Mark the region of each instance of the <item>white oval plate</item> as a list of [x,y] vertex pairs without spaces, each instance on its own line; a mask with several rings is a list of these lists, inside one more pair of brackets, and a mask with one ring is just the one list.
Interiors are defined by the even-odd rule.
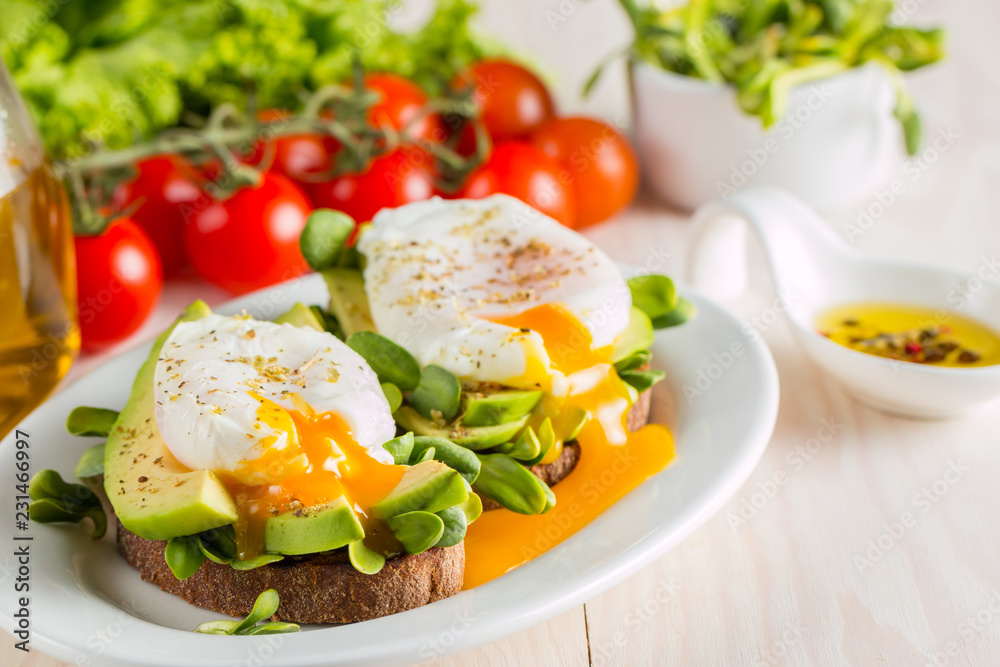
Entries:
[[[668,424],[675,434],[677,458],[670,466],[641,485],[575,535],[542,556],[495,581],[419,609],[355,625],[335,627],[307,626],[301,634],[245,637],[198,635],[191,629],[220,615],[192,606],[144,581],[118,554],[111,536],[94,543],[80,526],[31,524],[27,531],[15,530],[13,516],[0,523],[3,558],[0,575],[6,593],[0,599],[0,627],[11,633],[17,595],[11,592],[19,567],[12,554],[17,544],[30,544],[30,647],[78,665],[203,665],[266,664],[270,667],[318,665],[391,665],[431,659],[488,643],[538,624],[596,596],[663,555],[711,517],[748,477],[770,438],[777,412],[778,382],[772,358],[763,342],[744,336],[739,321],[707,299],[682,288],[681,292],[698,306],[698,318],[684,326],[658,333],[653,348],[654,364],[668,372],[668,379],[654,390],[652,421]],[[99,439],[70,437],[63,428],[67,414],[78,404],[120,409],[125,403],[135,374],[151,348],[147,343],[129,351],[67,387],[35,411],[18,428],[30,434],[31,472],[53,467],[69,479],[80,453]],[[320,277],[313,275],[231,302],[219,312],[236,313],[244,309],[259,317],[275,317],[295,302],[324,303],[328,294]],[[9,490],[15,475],[15,433],[0,443],[0,476]],[[699,388],[701,395],[687,397],[684,386]],[[15,542],[13,537],[31,535],[31,542]]]

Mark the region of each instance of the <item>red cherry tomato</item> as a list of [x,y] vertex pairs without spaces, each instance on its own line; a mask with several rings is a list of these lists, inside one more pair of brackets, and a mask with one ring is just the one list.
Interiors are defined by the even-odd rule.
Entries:
[[[298,182],[308,182],[315,179],[316,175],[331,171],[334,165],[335,156],[340,146],[339,142],[332,137],[315,133],[304,133],[277,137],[269,140],[258,140],[248,155],[241,159],[253,166],[261,166],[270,151],[270,164],[266,165],[269,171],[286,176]],[[289,112],[278,109],[268,109],[257,113],[258,121],[269,124],[260,129],[267,136],[268,128],[280,128],[280,121],[290,116]]]
[[308,267],[299,249],[299,237],[312,207],[302,191],[287,178],[274,173],[264,172],[258,185],[241,189],[224,201],[214,201],[192,214],[185,227],[185,242],[193,266],[204,279],[237,294],[251,291],[302,275]]
[[93,236],[79,236],[75,238],[79,318],[83,349],[90,351],[98,350],[125,338],[137,330],[147,318],[158,300],[163,285],[163,270],[160,258],[149,235],[136,223],[128,218],[120,218],[113,221],[102,234]]
[[553,100],[547,88],[536,75],[524,67],[508,60],[491,59],[477,62],[456,78],[453,87],[459,90],[473,85],[473,97],[481,111],[481,118],[495,141],[524,138],[534,129],[555,115]]
[[575,219],[575,202],[572,190],[559,179],[563,169],[559,163],[531,144],[517,141],[508,141],[496,145],[490,158],[469,176],[462,191],[462,197],[477,199],[496,193],[504,193],[520,199],[571,228]]
[[360,223],[370,220],[381,208],[394,208],[404,204],[429,198],[435,194],[435,187],[432,157],[422,148],[406,146],[374,159],[364,172],[342,175],[330,181],[307,186],[307,191],[316,208],[330,208],[344,212]]
[[366,76],[364,80],[365,89],[381,94],[381,100],[375,103],[368,111],[368,122],[376,126],[388,126],[396,130],[406,129],[407,134],[414,138],[438,142],[443,140],[444,132],[440,125],[439,117],[434,114],[425,114],[424,107],[430,98],[418,85],[399,75],[388,73],[374,73]]
[[131,219],[147,232],[162,261],[164,275],[170,277],[180,272],[188,263],[183,241],[184,215],[204,193],[192,177],[197,173],[178,156],[162,155],[145,159],[136,164],[138,174],[133,180],[120,184],[115,190],[113,198],[113,209],[119,211],[134,206],[135,210],[130,213]]
[[532,142],[548,155],[559,161],[570,176],[570,182],[576,197],[576,228],[605,220],[627,207],[635,195],[638,185],[638,165],[632,146],[622,134],[605,122],[585,117],[567,117],[550,120],[533,133]]

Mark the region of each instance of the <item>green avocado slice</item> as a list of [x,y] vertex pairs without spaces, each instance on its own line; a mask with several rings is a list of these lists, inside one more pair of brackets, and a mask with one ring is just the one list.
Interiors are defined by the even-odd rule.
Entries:
[[400,482],[387,497],[373,506],[381,518],[388,520],[395,516],[416,511],[435,513],[456,505],[461,505],[467,501],[469,492],[466,484],[460,474],[441,462],[428,460],[408,468]]
[[419,435],[445,438],[458,445],[474,450],[486,449],[506,442],[515,437],[527,421],[528,415],[507,423],[491,426],[439,426],[434,421],[427,419],[408,406],[404,405],[394,413],[394,418],[405,429],[410,430]]
[[[156,341],[147,360],[138,373],[129,399],[109,434],[104,453],[104,489],[119,519],[125,528],[143,538],[161,540],[190,535],[236,522],[237,508],[226,486],[214,472],[205,470],[189,471],[173,457],[158,431],[154,414],[154,375],[161,348],[173,329],[172,325]],[[212,313],[203,301],[195,301],[178,318],[177,323],[197,320]]]
[[311,328],[325,333],[326,329],[311,308],[301,303],[296,303],[291,309],[273,321],[278,324],[290,324],[300,327]]
[[320,272],[326,282],[330,296],[329,310],[335,315],[346,336],[362,331],[377,331],[372,319],[369,304],[365,290],[362,273],[358,270],[341,268],[329,268]]
[[517,420],[531,412],[541,399],[542,391],[518,390],[498,390],[487,392],[467,392],[462,395],[462,424],[469,427],[488,426],[495,426]]
[[342,496],[324,506],[287,511],[267,519],[265,526],[265,550],[270,553],[290,555],[300,555],[321,552],[340,548],[364,537],[364,530],[347,498]]
[[619,335],[614,344],[611,361],[616,363],[639,351],[648,350],[654,341],[654,327],[648,315],[637,307],[633,307],[630,313],[629,323],[626,329]]

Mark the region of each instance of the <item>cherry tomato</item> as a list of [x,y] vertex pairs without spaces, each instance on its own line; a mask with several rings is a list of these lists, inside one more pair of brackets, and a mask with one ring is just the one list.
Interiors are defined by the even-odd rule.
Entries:
[[330,181],[307,186],[307,191],[314,205],[319,208],[330,208],[346,213],[359,223],[369,221],[381,208],[394,208],[404,204],[429,198],[435,194],[435,187],[432,157],[423,149],[411,146],[404,146],[372,160],[365,172],[342,175]]
[[488,161],[470,174],[462,191],[462,197],[477,199],[496,193],[504,193],[520,199],[567,226],[572,226],[575,216],[575,202],[572,190],[560,180],[561,164],[530,143],[515,141],[497,143]]
[[473,97],[481,111],[481,117],[494,141],[526,138],[529,133],[555,114],[553,100],[547,88],[536,75],[524,67],[508,60],[490,59],[475,63],[456,78],[453,88],[460,89],[473,85]]
[[[304,133],[277,137],[269,140],[258,140],[249,154],[242,158],[248,164],[259,167],[271,151],[270,165],[264,165],[272,172],[280,174],[299,182],[308,182],[315,179],[316,175],[331,171],[334,165],[335,156],[340,146],[339,142],[332,137],[315,133]],[[290,116],[289,112],[278,109],[269,109],[258,112],[257,117],[259,121],[272,124],[273,128],[280,127],[280,121]],[[269,126],[263,126],[262,131],[266,136]]]
[[102,234],[93,236],[79,236],[75,238],[78,291],[79,319],[83,349],[90,351],[98,350],[123,339],[136,331],[146,319],[158,300],[163,284],[163,269],[161,261],[151,238],[136,222],[128,218],[118,218],[112,222]]
[[131,219],[146,231],[156,248],[162,261],[164,275],[170,277],[180,272],[188,263],[183,241],[184,215],[204,193],[192,177],[197,173],[178,156],[162,155],[141,160],[136,166],[138,173],[133,180],[120,184],[115,190],[113,198],[113,210],[120,211],[136,206],[130,215]]
[[638,165],[632,146],[622,134],[605,122],[585,117],[568,117],[550,120],[533,132],[531,141],[548,155],[561,163],[566,172],[576,197],[576,228],[607,219],[627,207],[635,195],[638,185]]
[[389,73],[375,73],[365,76],[364,85],[367,90],[379,93],[382,99],[368,109],[368,122],[376,126],[388,126],[396,130],[405,130],[413,138],[439,142],[443,140],[444,136],[438,115],[424,113],[424,107],[429,99],[428,95],[417,85],[404,77]]
[[191,215],[185,226],[185,242],[193,266],[203,278],[234,293],[244,293],[299,276],[308,269],[299,249],[299,237],[312,208],[307,198],[297,186],[284,176],[264,171],[258,185],[240,189],[223,201],[213,201]]

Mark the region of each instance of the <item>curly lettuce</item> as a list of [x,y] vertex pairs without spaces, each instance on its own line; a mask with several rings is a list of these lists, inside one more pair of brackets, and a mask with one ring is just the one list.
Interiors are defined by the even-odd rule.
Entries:
[[7,63],[52,156],[62,160],[84,155],[95,147],[122,148],[179,124],[191,113],[204,115],[227,101],[245,109],[251,96],[258,108],[275,107],[298,109],[305,94],[324,85],[348,80],[356,57],[366,69],[393,72],[412,78],[433,94],[440,92],[457,70],[495,49],[470,29],[470,20],[477,8],[466,0],[439,0],[435,13],[423,28],[406,34],[392,29],[390,19],[398,0],[95,0],[61,3],[44,0],[6,0],[0,30],[0,54]]

